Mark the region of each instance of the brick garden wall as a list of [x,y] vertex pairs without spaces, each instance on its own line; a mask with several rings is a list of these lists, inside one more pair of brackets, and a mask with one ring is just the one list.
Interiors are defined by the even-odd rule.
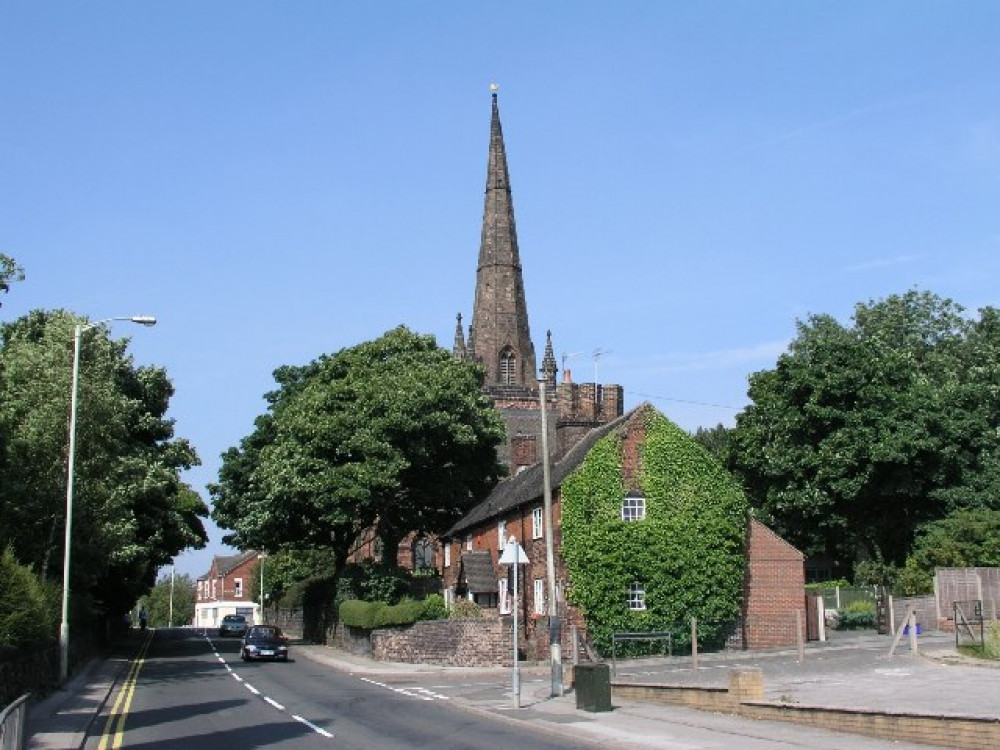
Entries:
[[372,656],[376,661],[435,664],[445,666],[482,667],[502,666],[510,663],[511,646],[510,633],[499,619],[476,618],[472,619],[455,619],[417,622],[411,627],[375,629],[371,634]]
[[796,646],[797,642],[796,611],[800,612],[803,630],[806,620],[804,589],[804,555],[760,522],[751,519],[748,526],[744,597],[744,646],[750,650]]

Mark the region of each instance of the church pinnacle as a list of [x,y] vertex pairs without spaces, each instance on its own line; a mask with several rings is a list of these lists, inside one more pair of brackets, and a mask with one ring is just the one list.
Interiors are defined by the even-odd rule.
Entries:
[[531,340],[503,134],[500,122],[496,84],[491,87],[492,115],[483,219],[474,306],[467,346],[468,352],[487,369],[487,385],[534,387],[537,381],[535,353]]

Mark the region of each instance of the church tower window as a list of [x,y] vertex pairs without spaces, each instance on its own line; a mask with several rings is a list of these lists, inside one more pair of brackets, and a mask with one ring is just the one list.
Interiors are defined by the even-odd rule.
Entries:
[[516,369],[517,361],[516,354],[509,347],[502,350],[500,354],[500,383],[503,385],[513,385],[517,384]]

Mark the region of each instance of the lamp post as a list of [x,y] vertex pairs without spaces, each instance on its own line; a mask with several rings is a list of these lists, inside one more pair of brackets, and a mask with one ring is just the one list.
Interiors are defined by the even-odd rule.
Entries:
[[168,627],[172,628],[173,624],[173,610],[174,596],[175,574],[175,566],[173,563],[171,568],[170,591],[169,609],[168,622]]
[[543,472],[543,488],[544,536],[546,548],[546,569],[548,600],[546,609],[549,622],[551,697],[563,696],[561,641],[561,622],[558,617],[554,557],[554,543],[553,516],[548,439],[547,404],[546,383],[550,373],[543,371],[545,376],[539,381],[541,420],[541,437]]
[[260,581],[260,624],[265,624],[265,601],[264,578],[264,559],[267,555],[263,551],[259,553]]
[[66,505],[64,552],[60,636],[60,683],[65,682],[68,676],[69,648],[69,596],[74,477],[75,452],[80,353],[82,334],[93,328],[113,321],[124,320],[147,326],[156,325],[156,318],[151,316],[133,316],[129,317],[114,317],[91,323],[75,325],[71,390]]

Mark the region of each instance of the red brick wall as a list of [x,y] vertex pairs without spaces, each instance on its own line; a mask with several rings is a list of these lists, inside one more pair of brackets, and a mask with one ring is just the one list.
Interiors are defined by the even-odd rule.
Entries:
[[518,436],[511,439],[511,468],[512,474],[516,474],[518,468],[532,465],[538,462],[538,453],[535,436]]
[[747,531],[744,600],[744,635],[746,649],[759,649],[794,646],[797,642],[796,612],[800,613],[804,637],[805,620],[804,569],[804,555],[760,522],[751,519]]

